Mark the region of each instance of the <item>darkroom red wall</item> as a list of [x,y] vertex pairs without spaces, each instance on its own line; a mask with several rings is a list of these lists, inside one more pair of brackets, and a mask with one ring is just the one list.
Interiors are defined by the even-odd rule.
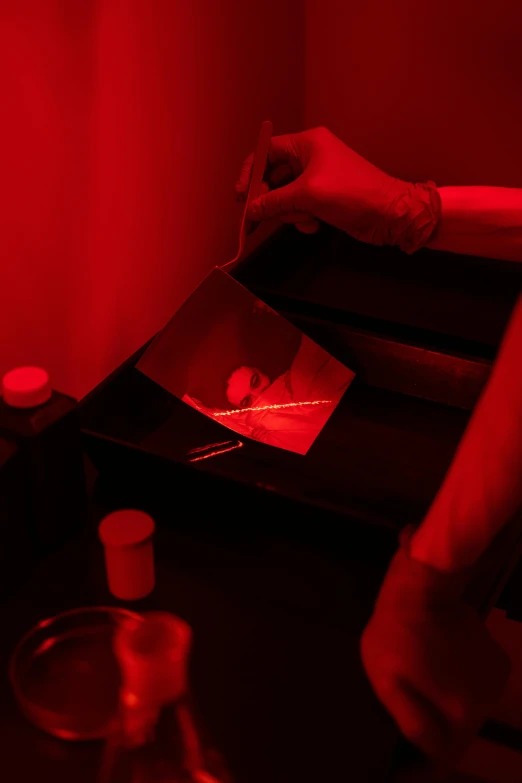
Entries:
[[440,185],[472,185],[522,186],[522,4],[517,0],[438,0],[432,3],[415,0],[307,0],[306,41],[306,126],[325,125],[371,161],[393,175],[414,180],[433,179]]
[[240,208],[233,199],[233,188],[240,163],[253,145],[261,120],[271,118],[277,134],[325,124],[361,153],[392,174],[415,180],[433,178],[439,185],[482,184],[522,187],[522,5],[516,0],[440,0],[436,3],[392,0],[190,0],[0,0],[0,87],[2,92],[0,222],[2,273],[0,280],[0,374],[18,364],[41,364],[50,370],[55,386],[81,398],[166,322],[176,307],[211,268],[235,255]]
[[181,301],[212,267],[236,256],[240,207],[234,200],[234,185],[242,161],[254,146],[262,119],[272,119],[277,134],[303,127],[304,93],[304,8],[301,0],[77,0],[0,0],[0,84],[2,121],[0,125],[0,335],[0,374],[20,364],[40,364],[49,369],[55,387],[81,398],[164,325]]

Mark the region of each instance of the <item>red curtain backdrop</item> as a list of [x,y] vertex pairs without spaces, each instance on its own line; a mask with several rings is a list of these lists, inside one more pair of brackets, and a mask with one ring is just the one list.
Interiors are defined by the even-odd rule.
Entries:
[[276,134],[304,128],[304,7],[301,0],[72,0],[0,0],[0,82],[2,101],[0,132],[0,374],[20,364],[38,364],[49,369],[55,387],[80,399],[165,324],[176,308],[212,267],[236,256],[240,209],[234,199],[234,184],[242,161],[254,145],[262,119],[272,119]]

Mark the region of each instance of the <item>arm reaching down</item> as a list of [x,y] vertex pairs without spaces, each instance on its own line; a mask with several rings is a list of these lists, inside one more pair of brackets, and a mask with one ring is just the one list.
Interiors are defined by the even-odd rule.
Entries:
[[408,739],[423,751],[429,765],[443,774],[453,767],[501,697],[510,672],[509,658],[489,634],[482,620],[463,600],[464,591],[471,578],[473,567],[522,505],[522,296],[514,310],[490,378],[478,403],[440,490],[420,528],[403,530],[400,547],[390,564],[369,622],[361,638],[361,657],[366,672],[376,694]]
[[515,307],[489,380],[475,409],[443,483],[422,524],[412,539],[411,554],[417,560],[446,572],[455,571],[474,564],[522,504],[522,296]]

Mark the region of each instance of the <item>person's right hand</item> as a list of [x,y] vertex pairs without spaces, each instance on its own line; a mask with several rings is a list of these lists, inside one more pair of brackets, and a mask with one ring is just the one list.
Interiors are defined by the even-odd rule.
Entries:
[[[408,184],[387,175],[347,146],[327,128],[317,127],[306,131],[272,137],[262,194],[251,206],[247,217],[255,222],[276,217],[286,223],[294,223],[297,229],[305,233],[316,233],[321,220],[344,231],[356,239],[374,244],[382,244],[386,235],[386,213],[392,202]],[[236,188],[237,200],[244,201],[247,196],[254,156],[253,152],[244,162]]]
[[391,561],[375,604],[373,613],[361,637],[360,649],[363,666],[376,695],[395,720],[403,735],[423,753],[436,780],[453,770],[475,736],[500,700],[509,677],[511,666],[510,659],[500,645],[492,638],[479,614],[464,602],[463,594],[473,572],[470,568],[452,572],[443,572],[420,563],[411,556],[410,546],[416,527],[410,524],[400,533],[400,547]]

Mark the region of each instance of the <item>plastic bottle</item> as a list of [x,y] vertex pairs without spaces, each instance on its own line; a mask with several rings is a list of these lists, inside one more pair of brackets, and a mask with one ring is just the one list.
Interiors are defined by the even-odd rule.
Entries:
[[80,431],[75,400],[52,389],[48,375],[44,370],[34,367],[21,367],[9,372],[3,377],[0,404],[0,435],[17,444],[21,457],[27,508],[28,525],[36,556],[48,553],[58,548],[81,528],[87,514],[85,473]]
[[192,630],[183,620],[165,612],[150,612],[141,618],[124,622],[114,638],[114,649],[121,673],[120,708],[113,732],[106,742],[97,783],[228,783],[230,779],[219,754],[204,744],[196,724],[189,691],[187,672]]

